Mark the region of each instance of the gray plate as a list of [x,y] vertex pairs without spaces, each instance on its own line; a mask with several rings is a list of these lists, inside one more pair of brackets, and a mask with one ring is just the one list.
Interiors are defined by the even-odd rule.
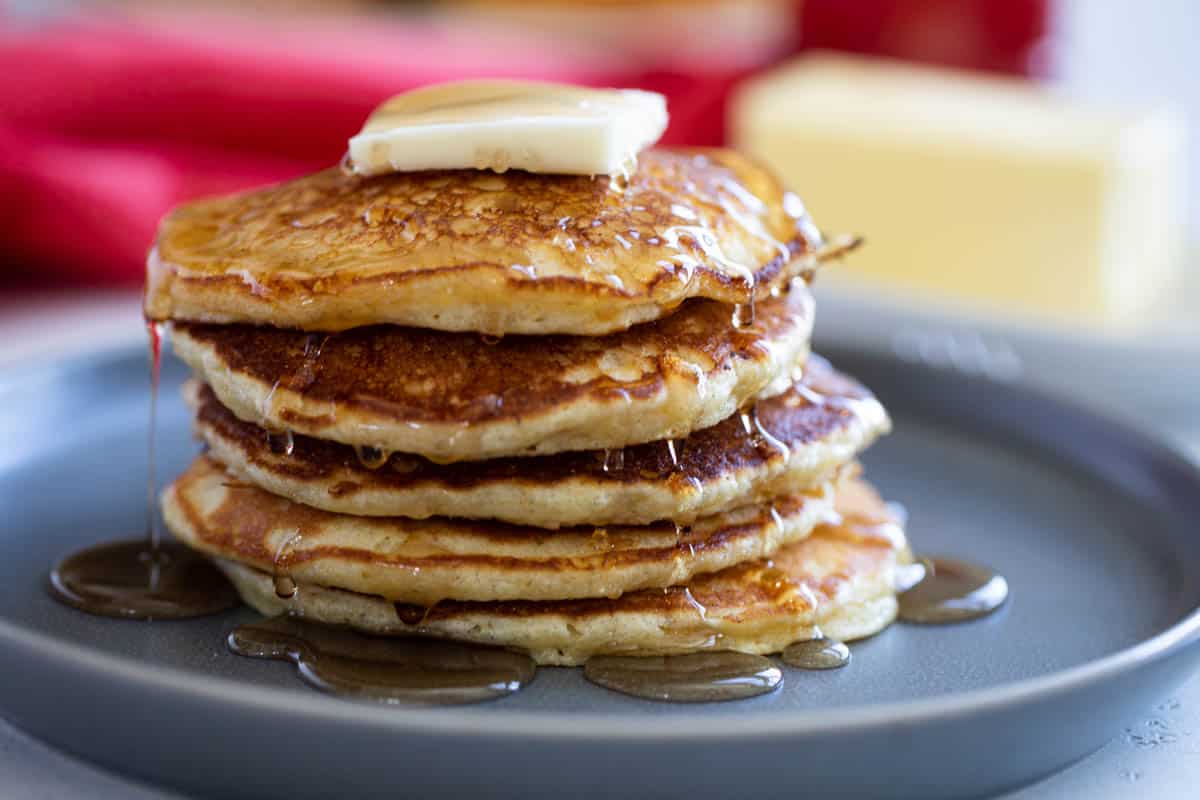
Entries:
[[[577,670],[543,669],[530,690],[485,706],[436,710],[391,708],[324,697],[303,686],[288,664],[240,659],[225,652],[223,635],[249,612],[189,622],[145,624],[93,618],[54,604],[42,590],[48,565],[84,543],[140,532],[144,510],[146,367],[140,354],[127,353],[0,379],[0,710],[17,724],[70,751],[128,773],[219,796],[392,797],[434,792],[518,796],[553,791],[564,796],[840,796],[951,797],[991,793],[1035,779],[1091,752],[1187,677],[1200,658],[1200,473],[1168,449],[1126,428],[1008,385],[860,353],[830,353],[836,363],[873,386],[892,410],[898,431],[869,451],[867,472],[889,497],[909,505],[911,537],[920,551],[976,558],[1002,570],[1014,595],[1002,612],[976,623],[944,628],[897,627],[854,647],[854,664],[832,674],[785,670],[786,687],[771,696],[730,704],[671,706],[630,699],[586,684]],[[172,362],[164,372],[160,458],[162,480],[183,469],[194,450],[176,389],[184,370]]]

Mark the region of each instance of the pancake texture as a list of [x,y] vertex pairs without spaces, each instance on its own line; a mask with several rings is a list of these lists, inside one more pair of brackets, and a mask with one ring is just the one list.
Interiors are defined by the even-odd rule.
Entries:
[[785,191],[770,173],[735,152],[711,149],[643,152],[637,169],[623,187],[608,178],[467,170],[402,173],[366,178],[331,169],[263,190],[182,205],[165,217],[148,262],[145,311],[149,319],[255,323],[319,331],[336,331],[379,323],[494,334],[606,334],[662,317],[693,296],[744,304],[799,275],[810,275],[823,254],[821,238],[797,197]]
[[693,579],[685,586],[637,591],[614,599],[588,599],[551,602],[442,602],[418,614],[375,596],[305,583],[291,599],[280,599],[273,590],[269,574],[230,560],[217,561],[249,605],[266,615],[287,614],[382,635],[424,635],[503,646],[528,652],[540,665],[580,665],[593,655],[667,655],[710,650],[729,650],[763,654],[777,652],[793,642],[824,635],[847,641],[875,634],[894,621],[896,567],[911,560],[904,534],[872,489],[860,484],[839,495],[840,521],[820,525],[808,539],[781,547],[771,559],[752,561]]
[[185,544],[219,558],[238,561],[258,570],[285,574],[297,581],[381,596],[391,602],[432,605],[442,600],[545,600],[616,596],[645,587],[665,587],[751,559],[766,557],[783,545],[806,537],[819,522],[833,513],[833,489],[829,486],[705,518],[686,528],[667,523],[641,527],[573,528],[556,531],[502,524],[444,519],[365,518],[334,514],[303,506],[250,486],[236,484],[219,463],[203,455],[163,493],[162,506],[169,530]]
[[419,457],[395,453],[384,463],[364,464],[353,447],[297,435],[285,440],[231,414],[208,387],[193,380],[184,387],[185,398],[195,414],[195,430],[214,456],[237,478],[300,503],[338,513],[371,516],[487,518],[547,528],[580,525],[646,524],[667,519],[683,523],[736,507],[819,486],[888,429],[889,421],[883,407],[863,386],[836,372],[826,360],[814,355],[809,358],[798,383],[780,395],[758,402],[750,414],[733,416],[680,440],[652,442],[615,451],[592,451],[441,465]]
[[752,399],[781,393],[789,387],[793,368],[807,356],[814,304],[807,287],[797,282],[791,291],[759,304],[753,326],[733,327],[728,307],[712,301],[694,301],[666,319],[607,336],[486,337],[380,325],[327,335],[244,325],[175,324],[172,333],[173,348],[237,417],[265,427],[353,445],[414,454],[442,462],[613,448],[682,436],[716,424]]

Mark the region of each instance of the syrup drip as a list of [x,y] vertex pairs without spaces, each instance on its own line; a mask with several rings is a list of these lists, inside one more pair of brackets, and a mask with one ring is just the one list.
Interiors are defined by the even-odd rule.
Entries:
[[282,376],[275,381],[263,399],[259,411],[259,425],[270,432],[273,428],[271,421],[275,415],[275,398],[280,386],[296,391],[301,391],[312,385],[316,380],[316,367],[323,348],[329,339],[329,335],[317,334],[308,334],[305,338],[301,364],[289,375]]
[[[688,587],[684,587],[683,590],[684,599],[698,615],[701,621],[707,621],[707,608],[696,599]],[[678,525],[676,525],[677,532],[682,532]]]
[[294,451],[295,442],[293,433],[289,430],[278,433],[268,430],[266,435],[269,448],[273,454],[280,455],[291,456]]
[[237,606],[240,602],[237,593],[221,572],[203,557],[187,548],[172,542],[161,542],[151,551],[144,538],[104,543],[72,553],[56,565],[49,575],[49,592],[54,599],[88,613],[102,616],[144,620],[189,618],[217,613]]
[[679,452],[682,448],[682,442],[678,446],[675,439],[666,439],[666,445],[671,463],[673,468],[678,470],[680,466],[680,457]]
[[103,543],[72,553],[56,564],[49,575],[48,590],[53,599],[88,613],[104,616],[144,620],[185,618],[213,614],[236,606],[240,601],[234,589],[220,572],[205,559],[187,548],[162,540],[156,510],[156,451],[157,403],[161,366],[163,327],[161,323],[148,321],[151,386],[149,416],[146,527],[142,539]]
[[747,412],[741,412],[740,420],[745,433],[750,436],[754,445],[758,451],[769,457],[771,453],[763,451],[774,451],[786,459],[790,456],[790,447],[768,431],[762,423],[757,412],[756,404]]
[[587,680],[605,688],[644,699],[679,702],[716,702],[743,699],[772,692],[782,684],[782,673],[770,660],[761,656],[732,652],[715,652],[661,657],[598,656],[587,660],[583,673]]
[[777,532],[781,534],[784,528],[784,522],[782,517],[775,506],[773,504],[769,506],[769,513]]
[[149,340],[151,391],[149,408],[147,456],[148,469],[147,480],[147,491],[146,546],[151,555],[156,554],[161,542],[161,537],[156,510],[157,487],[156,442],[157,418],[157,406],[161,372],[163,323],[147,320],[146,323]]
[[602,470],[606,473],[615,472],[620,472],[624,470],[625,453],[623,449],[614,449],[616,450],[604,449],[603,454]]
[[755,321],[755,305],[752,299],[749,303],[743,304],[739,303],[734,305],[731,321],[735,329],[744,329],[753,326]]
[[270,430],[269,421],[274,408],[274,400],[276,393],[283,382],[282,379],[275,381],[268,392],[263,399],[259,412],[260,422],[260,427]]
[[375,470],[381,468],[388,462],[390,455],[388,452],[379,448],[359,445],[355,447],[357,457],[360,463],[368,469]]
[[936,557],[922,559],[926,566],[924,578],[899,596],[899,619],[906,622],[926,624],[944,624],[972,620],[988,615],[1003,605],[1008,596],[1008,584],[1004,577],[987,567],[959,560]]
[[394,606],[397,616],[403,624],[410,626],[416,626],[422,624],[427,618],[433,607],[431,606],[427,607],[408,603],[396,602]]
[[611,175],[609,181],[608,186],[609,192],[613,195],[619,195],[623,196],[630,186],[630,181],[631,175],[622,171]]
[[348,150],[340,160],[338,166],[342,174],[346,176],[352,176],[356,175],[355,167],[350,154]]
[[502,649],[416,637],[376,637],[281,616],[239,626],[228,636],[227,645],[233,653],[247,657],[292,661],[305,682],[322,691],[392,704],[428,705],[451,705],[481,702],[512,694],[532,681],[537,669],[531,658]]
[[898,594],[906,592],[924,580],[926,576],[933,571],[933,567],[929,560],[921,558],[913,563],[899,566],[895,569],[894,588]]
[[795,642],[784,649],[780,656],[781,660],[787,665],[808,670],[824,670],[841,668],[850,663],[851,657],[850,649],[842,642],[819,635],[811,640]]
[[329,335],[315,334],[308,334],[305,339],[303,358],[300,366],[293,374],[288,382],[289,388],[298,391],[310,387],[316,380],[316,370],[317,362],[325,345],[329,339]]
[[272,563],[273,584],[276,595],[281,599],[292,599],[297,593],[299,589],[297,584],[287,569],[288,556],[296,542],[302,540],[301,532],[297,529],[284,539],[276,550]]

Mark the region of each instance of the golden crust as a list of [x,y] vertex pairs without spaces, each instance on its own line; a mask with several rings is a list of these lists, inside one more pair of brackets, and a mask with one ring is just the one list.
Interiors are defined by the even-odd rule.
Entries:
[[306,507],[237,482],[218,463],[203,455],[163,493],[162,507],[169,530],[185,544],[214,556],[268,571],[278,568],[296,580],[382,596],[390,601],[431,605],[441,600],[555,599],[615,596],[642,588],[671,586],[698,575],[771,554],[782,544],[804,538],[832,509],[832,489],[827,487],[708,517],[682,529],[668,523],[642,527],[573,528],[556,531],[491,522],[444,519],[365,518],[334,514]]
[[605,337],[552,336],[490,339],[476,335],[380,325],[327,335],[253,326],[176,324],[172,336],[174,348],[237,417],[267,427],[349,444],[417,454],[439,461],[475,460],[607,448],[678,437],[715,424],[752,399],[782,393],[791,383],[791,371],[807,354],[813,314],[811,293],[801,284],[786,295],[759,304],[753,327],[734,329],[726,305],[695,300],[668,318]]
[[151,319],[257,323],[310,330],[333,331],[380,323],[495,334],[605,334],[664,316],[692,296],[742,303],[813,269],[821,238],[799,202],[765,170],[731,150],[647,151],[624,190],[614,189],[606,176],[593,177],[464,171],[402,173],[363,179],[331,169],[271,188],[183,205],[165,217],[148,262],[145,311]]
[[210,388],[194,381],[185,386],[185,396],[196,415],[195,429],[213,454],[235,477],[300,503],[339,513],[372,516],[487,518],[548,528],[577,525],[645,524],[666,519],[686,523],[707,515],[819,485],[889,427],[882,405],[862,386],[833,370],[826,360],[811,355],[799,383],[782,394],[760,401],[744,421],[737,414],[681,440],[652,442],[615,452],[591,451],[440,465],[419,457],[394,453],[385,464],[364,465],[351,446],[295,435],[287,452],[284,440],[238,418],[222,406]]
[[348,626],[381,635],[424,635],[503,646],[526,651],[542,665],[577,665],[599,654],[664,655],[711,650],[731,650],[761,654],[777,652],[793,642],[822,635],[850,641],[877,633],[896,617],[895,568],[911,559],[903,532],[870,487],[860,483],[838,498],[842,522],[820,525],[807,539],[781,547],[771,559],[748,562],[691,580],[686,586],[638,591],[620,597],[546,602],[442,602],[421,614],[404,614],[378,597],[317,585],[302,585],[293,599],[281,600],[273,593],[269,575],[224,559],[216,562],[236,584],[245,601],[265,615],[288,613],[316,621]]

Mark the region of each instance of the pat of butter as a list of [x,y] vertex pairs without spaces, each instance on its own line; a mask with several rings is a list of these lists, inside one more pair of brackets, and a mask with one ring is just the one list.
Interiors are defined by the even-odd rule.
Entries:
[[895,287],[914,287],[924,295],[1073,322],[1106,322],[1136,318],[1179,276],[1185,232],[1181,178],[1184,140],[1182,128],[1166,115],[1110,113],[1071,102],[1044,88],[1022,82],[855,57],[818,54],[798,60],[748,85],[735,100],[731,125],[737,145],[772,164],[798,193],[826,229],[862,233],[867,243],[844,267],[847,272]]
[[668,122],[665,98],[660,94],[636,90],[594,89],[569,85],[510,80],[460,81],[430,86],[393,97],[374,110],[361,132],[349,140],[349,160],[354,172],[365,175],[434,169],[524,170],[533,172],[589,175],[630,173],[640,151],[658,142]]

